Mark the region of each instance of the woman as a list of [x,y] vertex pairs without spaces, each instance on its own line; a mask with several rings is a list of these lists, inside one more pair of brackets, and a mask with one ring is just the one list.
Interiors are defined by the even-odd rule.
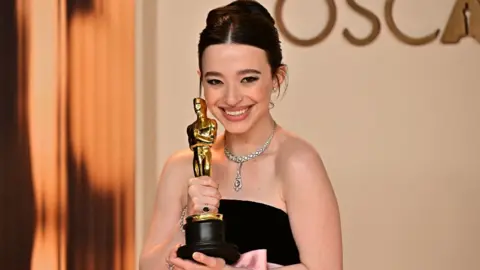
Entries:
[[[339,213],[335,195],[320,157],[312,146],[300,138],[277,125],[271,116],[272,96],[278,95],[286,75],[286,68],[282,61],[282,53],[278,34],[273,18],[263,6],[254,1],[239,0],[209,12],[206,27],[201,34],[198,47],[200,79],[208,109],[225,128],[225,134],[219,137],[212,148],[212,177],[193,178],[192,165],[192,151],[186,150],[175,154],[169,158],[165,165],[159,182],[153,220],[140,263],[142,270],[167,269],[243,269],[226,265],[222,259],[209,257],[203,254],[194,254],[196,262],[182,260],[176,256],[176,250],[184,241],[184,235],[179,225],[182,209],[187,206],[187,215],[201,213],[207,206],[210,211],[222,213],[226,224],[226,240],[237,245],[241,253],[265,249],[268,262],[282,266],[278,269],[342,270],[342,246]],[[246,155],[247,162],[239,163],[235,158]]]

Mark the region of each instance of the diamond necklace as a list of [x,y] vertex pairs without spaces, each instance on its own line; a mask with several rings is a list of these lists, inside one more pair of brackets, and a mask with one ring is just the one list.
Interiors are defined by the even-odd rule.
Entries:
[[236,192],[240,191],[243,187],[241,170],[244,163],[257,157],[266,151],[275,133],[277,125],[275,121],[272,133],[262,147],[261,147],[254,152],[250,154],[242,156],[237,156],[233,155],[225,146],[224,151],[225,155],[229,160],[234,162],[238,164],[238,165],[235,178],[233,187]]

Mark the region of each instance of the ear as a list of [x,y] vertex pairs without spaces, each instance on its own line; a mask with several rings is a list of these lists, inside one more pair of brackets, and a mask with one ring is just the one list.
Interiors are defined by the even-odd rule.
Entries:
[[277,70],[275,74],[273,84],[275,89],[276,87],[278,90],[285,80],[287,75],[287,71],[288,69],[286,65],[281,65]]
[[201,76],[201,71],[199,70],[197,70],[197,74],[200,78]]

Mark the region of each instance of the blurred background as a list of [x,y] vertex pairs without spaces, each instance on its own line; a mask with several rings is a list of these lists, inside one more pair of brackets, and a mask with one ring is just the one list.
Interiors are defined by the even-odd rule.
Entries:
[[[194,118],[190,100],[197,94],[197,41],[208,11],[231,1],[141,0],[0,0],[0,269],[11,270],[126,270],[135,269],[153,209],[156,182],[167,156],[187,146],[185,128]],[[342,218],[345,270],[480,270],[480,128],[480,0],[352,0],[300,1],[260,0],[274,15],[280,29],[285,61],[289,68],[289,83],[286,96],[275,103],[274,116],[281,125],[310,141],[322,155],[338,198]]]
[[135,225],[134,197],[135,177],[135,69],[134,2],[126,0],[8,0],[0,2],[0,80],[1,84],[0,97],[0,270],[118,269],[135,269]]

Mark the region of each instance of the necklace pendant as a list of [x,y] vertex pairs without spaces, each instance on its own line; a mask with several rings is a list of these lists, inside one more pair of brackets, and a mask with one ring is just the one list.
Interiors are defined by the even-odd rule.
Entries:
[[234,183],[234,190],[237,192],[241,190],[242,188],[242,179],[240,175],[239,175],[237,176],[236,177]]
[[236,156],[231,153],[225,146],[224,150],[224,154],[229,160],[239,164],[237,169],[237,173],[234,181],[233,186],[234,191],[238,192],[242,189],[243,185],[242,180],[241,171],[243,163],[255,158],[262,154],[268,147],[274,135],[276,130],[277,125],[274,121],[274,127],[272,133],[263,146],[258,149],[254,152],[244,156]]

